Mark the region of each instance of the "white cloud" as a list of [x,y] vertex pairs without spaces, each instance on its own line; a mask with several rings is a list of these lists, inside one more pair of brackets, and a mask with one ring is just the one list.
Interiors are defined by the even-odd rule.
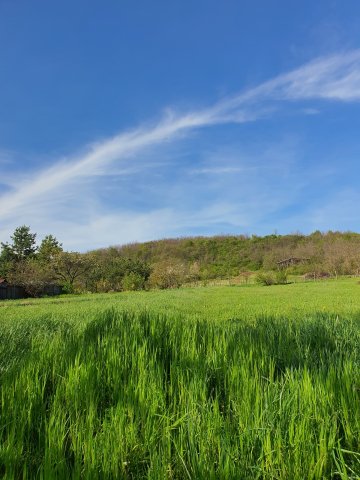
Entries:
[[[98,231],[102,236],[102,244],[111,243],[112,222],[122,222],[125,226],[120,241],[140,240],[147,236],[154,237],[170,232],[176,217],[173,210],[163,209],[141,214],[130,212],[103,215],[95,184],[97,177],[105,175],[127,175],[138,171],[133,165],[135,156],[156,146],[163,145],[186,136],[189,132],[203,127],[230,122],[245,123],[267,116],[274,110],[274,102],[316,99],[321,100],[360,101],[360,50],[350,52],[317,59],[295,70],[272,79],[240,94],[220,101],[211,107],[181,115],[168,111],[160,122],[123,133],[99,143],[95,143],[78,154],[56,161],[51,167],[14,181],[8,182],[10,190],[0,195],[0,219],[3,234],[7,235],[14,226],[31,221],[33,228],[41,227],[41,231],[51,226],[62,238],[60,224],[68,233],[68,241],[84,246],[97,244]],[[244,166],[230,165],[212,165],[192,170],[198,174],[236,174],[244,171]],[[211,223],[212,219],[203,212],[204,221]],[[316,113],[309,106],[306,113]],[[235,219],[236,212],[228,215]],[[119,162],[127,160],[123,167]],[[197,216],[197,223],[202,220]]]

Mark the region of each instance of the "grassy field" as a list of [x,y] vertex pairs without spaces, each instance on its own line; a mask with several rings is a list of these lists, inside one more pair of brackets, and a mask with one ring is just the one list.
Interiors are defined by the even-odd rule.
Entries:
[[0,476],[4,478],[146,479],[359,479],[360,474],[360,286],[355,278],[336,281],[300,283],[283,286],[212,287],[163,291],[94,295],[1,302],[0,307]]
[[360,316],[360,285],[357,278],[345,278],[347,279],[288,284],[290,285],[265,287],[255,285],[243,286],[215,286],[159,291],[94,294],[13,301],[0,301],[0,320],[2,328],[8,321],[13,326],[15,321],[36,321],[36,319],[49,318],[64,319],[76,324],[80,319],[84,321],[94,318],[105,309],[114,308],[118,310],[137,312],[147,310],[209,320],[226,320],[230,318],[252,319],[264,315],[301,318],[305,315],[317,313],[327,313],[338,315]]

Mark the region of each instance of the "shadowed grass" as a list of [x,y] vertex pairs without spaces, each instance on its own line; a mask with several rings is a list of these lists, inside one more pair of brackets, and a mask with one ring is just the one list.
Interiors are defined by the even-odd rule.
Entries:
[[0,472],[3,478],[146,479],[356,479],[360,473],[359,441],[360,435],[360,351],[359,321],[355,318],[324,314],[305,316],[301,321],[265,315],[245,320],[238,318],[220,322],[147,312],[133,313],[112,309],[75,324],[64,324],[48,317],[29,325],[23,322],[6,331],[6,347],[1,343]]

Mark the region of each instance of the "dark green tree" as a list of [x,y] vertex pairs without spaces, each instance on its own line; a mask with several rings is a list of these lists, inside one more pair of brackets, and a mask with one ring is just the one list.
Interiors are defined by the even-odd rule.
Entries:
[[13,264],[13,257],[10,246],[6,243],[1,243],[0,264],[0,277],[7,277],[8,274]]
[[63,251],[62,244],[51,234],[44,237],[42,241],[38,250],[38,257],[40,261],[45,262],[49,262],[58,254]]
[[30,232],[30,227],[23,225],[15,229],[14,233],[11,237],[12,242],[11,244],[5,243],[1,243],[2,251],[6,257],[10,260],[20,261],[28,258],[34,256],[37,251],[36,242],[36,234]]
[[90,254],[81,254],[77,252],[60,252],[52,259],[51,266],[56,278],[62,283],[64,290],[68,293],[73,293],[75,290],[75,282],[82,279],[85,280],[87,274],[94,265],[94,260]]
[[46,264],[39,262],[37,257],[31,257],[26,260],[14,263],[11,270],[8,273],[6,278],[11,283],[23,287],[28,295],[35,297],[43,294],[47,285],[53,283],[54,279],[54,273],[50,267]]

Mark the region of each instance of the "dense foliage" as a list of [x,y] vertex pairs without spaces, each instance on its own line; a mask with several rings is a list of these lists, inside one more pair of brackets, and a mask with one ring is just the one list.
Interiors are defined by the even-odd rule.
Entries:
[[[41,295],[47,285],[54,283],[61,285],[64,292],[101,292],[158,288],[162,289],[175,288],[187,283],[205,281],[210,279],[239,277],[246,283],[254,272],[259,272],[255,279],[264,285],[285,284],[289,274],[306,275],[311,278],[345,275],[360,275],[360,235],[355,233],[326,232],[316,232],[308,236],[299,234],[288,235],[250,236],[225,236],[170,239],[107,248],[86,253],[64,252],[60,243],[51,234],[44,238],[39,246],[36,245],[36,235],[31,233],[29,227],[23,226],[16,229],[12,237],[12,243],[3,243],[0,255],[0,275],[12,283],[23,286],[30,295]],[[288,258],[296,258],[300,261],[284,269],[280,268],[278,262]]]
[[354,233],[329,232],[323,233],[317,231],[310,235],[294,234],[290,235],[248,236],[224,236],[169,239],[144,243],[126,245],[119,248],[119,252],[126,257],[140,259],[154,265],[158,264],[180,266],[186,277],[203,279],[216,278],[227,278],[251,271],[264,270],[277,270],[277,262],[290,257],[304,258],[304,262],[290,268],[287,272],[300,274],[313,273],[316,277],[326,273],[335,276],[347,274],[358,275],[360,271],[360,234]]
[[77,291],[89,291],[96,292],[130,290],[136,290],[143,289],[150,274],[150,267],[144,262],[136,259],[124,258],[117,249],[109,249],[101,254],[72,252],[63,251],[62,246],[54,236],[49,235],[44,238],[39,246],[36,245],[36,234],[31,233],[30,228],[26,226],[17,228],[11,238],[13,243],[2,243],[0,257],[0,276],[5,277],[9,283],[23,287],[29,296],[40,296],[48,292],[47,287],[52,284],[61,285],[63,293],[73,293]]

